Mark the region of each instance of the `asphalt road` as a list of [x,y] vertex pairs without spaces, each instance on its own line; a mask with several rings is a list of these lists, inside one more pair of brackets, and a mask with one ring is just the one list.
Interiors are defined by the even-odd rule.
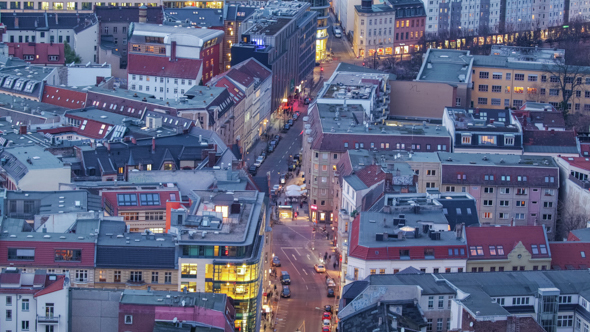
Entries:
[[[325,252],[332,253],[331,248],[321,232],[316,236],[323,238],[314,240],[314,251],[311,250],[312,235],[312,226],[310,222],[286,222],[273,226],[273,251],[281,260],[282,265],[277,271],[287,271],[291,278],[291,298],[280,298],[276,318],[276,331],[294,331],[298,329],[302,331],[321,331],[322,324],[321,317],[325,305],[329,304],[333,306],[336,304],[336,298],[327,298],[326,273],[315,273],[314,264],[319,264],[319,256]],[[328,264],[329,268],[327,273],[333,277],[337,276],[332,265]]]

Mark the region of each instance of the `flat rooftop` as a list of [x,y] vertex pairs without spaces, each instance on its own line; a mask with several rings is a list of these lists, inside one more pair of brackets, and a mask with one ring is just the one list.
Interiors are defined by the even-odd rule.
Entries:
[[98,219],[91,219],[77,220],[72,227],[70,232],[64,233],[53,233],[49,232],[45,233],[40,231],[34,232],[31,226],[23,219],[4,218],[1,222],[2,233],[0,235],[0,240],[5,241],[31,241],[54,242],[94,242],[96,239],[96,235],[95,230],[98,229],[99,221]]
[[242,33],[253,35],[263,34],[272,36],[279,32],[301,12],[306,10],[310,5],[309,3],[297,1],[268,1],[266,6],[255,11],[244,23],[248,24],[247,30]]
[[520,132],[521,130],[518,122],[513,120],[511,112],[508,110],[484,109],[471,109],[467,110],[456,108],[447,108],[445,109],[450,119],[454,122],[455,130],[478,131],[490,131],[513,132]]
[[499,56],[506,57],[511,62],[532,62],[550,64],[555,64],[556,61],[564,61],[565,57],[565,49],[549,48],[527,47],[496,45],[492,45],[491,49],[490,56]]
[[64,167],[64,163],[56,156],[37,145],[32,145],[27,145],[4,148],[4,152],[12,155],[13,156],[30,170],[59,168]]
[[[367,121],[368,126],[362,123],[366,116],[364,108],[360,105],[351,103],[355,100],[349,100],[350,104],[345,105],[347,106],[332,104],[316,104],[317,106],[323,132],[330,133],[347,133],[353,135],[357,134],[370,135],[405,135],[428,136],[450,137],[447,131],[444,127],[431,125],[425,126],[406,125],[396,126],[387,126],[370,124]],[[336,113],[338,109],[338,118]]]
[[423,62],[421,69],[416,80],[421,81],[445,82],[454,83],[470,83],[471,71],[472,70],[473,58],[469,53],[469,51],[455,50],[433,49],[432,48],[427,50],[427,56]]
[[102,220],[100,231],[98,238],[97,245],[102,246],[140,247],[151,247],[149,248],[159,247],[174,248],[176,237],[171,234],[158,234],[142,232],[126,232],[126,224],[122,221],[118,221]]
[[225,294],[219,293],[204,293],[200,292],[194,293],[189,293],[147,290],[131,290],[127,289],[123,291],[120,301],[120,303],[127,304],[149,305],[170,307],[191,306],[196,306],[214,310],[216,311],[225,312],[227,297]]
[[373,160],[378,161],[382,159],[386,161],[411,162],[440,162],[439,158],[436,153],[422,152],[409,152],[404,150],[394,151],[372,151],[364,149],[360,149],[358,150],[348,150],[349,156],[353,164],[353,166],[361,162],[365,163],[366,165],[371,164]]
[[552,157],[548,156],[521,155],[501,154],[466,153],[465,153],[438,152],[438,156],[442,165],[469,165],[492,166],[505,166],[534,167],[557,167],[556,163]]
[[[231,193],[223,192],[214,192],[211,190],[194,190],[193,193],[198,199],[198,204],[191,206],[189,214],[187,218],[193,222],[194,226],[185,224],[181,226],[173,226],[178,228],[180,232],[179,241],[187,243],[203,244],[226,245],[245,243],[253,243],[257,233],[259,217],[260,213],[264,213],[262,206],[265,195],[253,190],[239,191],[235,191]],[[211,220],[220,220],[221,224],[219,228],[205,228],[201,227],[204,217],[210,217]],[[221,213],[214,212],[216,206],[228,206],[228,212],[227,217],[222,217]],[[239,213],[231,213],[232,204],[240,202],[240,209]],[[213,221],[209,224],[213,226]],[[194,232],[192,237],[190,232]]]
[[[223,37],[223,31],[216,29],[206,29],[191,27],[172,26],[168,25],[145,23],[140,23],[134,22],[133,36],[141,36],[164,37],[171,35],[188,35],[199,38],[205,41],[215,38]],[[200,44],[195,46],[201,47],[204,45]]]

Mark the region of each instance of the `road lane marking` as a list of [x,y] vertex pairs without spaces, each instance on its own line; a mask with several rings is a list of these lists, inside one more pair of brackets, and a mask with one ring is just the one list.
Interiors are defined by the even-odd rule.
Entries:
[[302,269],[305,274],[308,275],[308,274],[305,269]]
[[308,260],[312,261],[311,260],[311,257],[308,253],[307,256]]
[[306,289],[309,290],[309,288],[306,284]]
[[298,248],[293,248],[300,257],[301,255],[297,249]]
[[297,259],[294,254],[292,254],[293,258],[297,261]]
[[300,275],[301,276],[302,276],[298,269],[297,269],[292,261],[286,253],[282,247],[281,250],[282,250],[284,254],[290,262],[294,268]]

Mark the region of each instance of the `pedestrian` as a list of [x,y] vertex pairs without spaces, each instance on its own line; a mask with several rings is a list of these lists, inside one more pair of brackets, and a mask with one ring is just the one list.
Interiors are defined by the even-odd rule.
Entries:
[[336,269],[336,267],[337,263],[335,261],[333,265],[334,269]]
[[325,278],[327,282],[328,277],[327,273],[325,277]]
[[278,289],[277,288],[276,283],[274,286],[274,290]]
[[331,259],[331,255],[329,255],[328,258]]

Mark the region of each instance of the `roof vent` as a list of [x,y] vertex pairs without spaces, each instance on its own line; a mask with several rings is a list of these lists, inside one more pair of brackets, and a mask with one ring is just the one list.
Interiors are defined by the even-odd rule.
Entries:
[[60,239],[66,239],[66,237],[64,236],[60,236]]
[[17,236],[13,234],[9,236],[11,237],[9,238],[16,238]]
[[51,238],[51,235],[44,235],[44,238]]
[[165,241],[165,239],[163,238],[157,238],[156,241]]
[[80,240],[83,240],[85,238],[81,236],[77,238]]
[[27,235],[27,238],[33,238],[33,235]]

